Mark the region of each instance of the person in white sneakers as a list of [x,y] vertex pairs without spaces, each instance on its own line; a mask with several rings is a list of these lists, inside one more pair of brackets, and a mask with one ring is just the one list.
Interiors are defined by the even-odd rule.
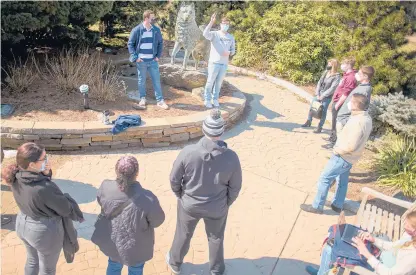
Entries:
[[222,83],[226,73],[230,56],[235,55],[235,39],[228,31],[230,24],[229,19],[225,17],[221,19],[220,31],[210,31],[216,19],[216,12],[211,17],[211,21],[204,30],[203,34],[205,38],[211,41],[210,56],[209,58],[207,82],[205,88],[205,98],[204,105],[208,108],[219,107],[219,95]]
[[130,55],[129,61],[136,64],[138,76],[138,84],[139,96],[130,96],[132,99],[139,100],[139,107],[144,109],[146,106],[146,76],[148,70],[154,87],[157,106],[165,110],[169,109],[168,105],[164,102],[161,85],[159,67],[159,61],[161,57],[163,48],[163,38],[160,29],[154,25],[155,20],[155,16],[153,12],[149,10],[146,10],[143,15],[143,22],[134,28],[131,32],[129,40],[127,45]]

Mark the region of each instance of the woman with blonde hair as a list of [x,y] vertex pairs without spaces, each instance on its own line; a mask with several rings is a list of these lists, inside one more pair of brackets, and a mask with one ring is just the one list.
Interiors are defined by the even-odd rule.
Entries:
[[[315,96],[311,103],[311,108],[313,103],[317,101],[321,102],[323,107],[322,114],[318,127],[314,132],[317,133],[322,133],[322,128],[325,122],[328,108],[331,102],[332,96],[340,82],[342,76],[338,73],[339,63],[336,59],[330,59],[325,70],[320,79],[315,90]],[[313,112],[309,111],[308,118],[306,122],[301,127],[310,127],[312,123],[312,113]]]
[[[369,232],[361,232],[358,237],[353,238],[354,245],[358,250],[361,255],[368,259],[368,263],[374,270],[377,275],[416,275],[416,208],[408,213],[404,222],[404,233],[398,241],[393,242],[374,237]],[[327,275],[332,267],[331,260],[332,247],[327,244],[324,248],[321,255],[321,263],[318,270],[310,266],[305,267],[307,272],[312,275]],[[380,249],[382,253],[378,259],[369,252],[365,244],[365,241],[371,242]]]

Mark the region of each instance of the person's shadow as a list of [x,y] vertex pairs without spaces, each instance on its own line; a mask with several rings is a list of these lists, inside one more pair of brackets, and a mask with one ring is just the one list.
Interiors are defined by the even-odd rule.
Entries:
[[[53,179],[53,182],[56,183],[63,193],[68,193],[79,205],[94,202],[96,199],[97,194],[97,190],[94,186],[80,182],[73,181],[64,179]],[[84,223],[74,222],[74,226],[78,232],[78,237],[90,240],[92,234],[94,230],[94,225],[97,218],[97,214],[83,212],[84,220]],[[8,224],[2,225],[2,229],[13,231],[15,230],[16,214],[7,215],[12,219]],[[10,191],[10,187],[2,185],[2,191]]]
[[[283,258],[269,257],[263,257],[256,259],[239,258],[231,259],[225,259],[226,269],[226,275],[285,275],[306,274],[305,269],[307,265],[311,265],[316,268],[318,268],[317,266],[300,260]],[[181,274],[188,275],[204,275],[211,274],[209,268],[209,263],[201,264],[184,263],[181,268]],[[208,251],[207,253],[206,252],[208,258]]]

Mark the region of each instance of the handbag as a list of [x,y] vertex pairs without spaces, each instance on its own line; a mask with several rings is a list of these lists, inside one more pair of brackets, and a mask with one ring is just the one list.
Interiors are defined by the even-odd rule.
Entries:
[[310,111],[313,117],[317,119],[321,119],[323,111],[323,107],[322,103],[318,101],[315,101],[311,104]]

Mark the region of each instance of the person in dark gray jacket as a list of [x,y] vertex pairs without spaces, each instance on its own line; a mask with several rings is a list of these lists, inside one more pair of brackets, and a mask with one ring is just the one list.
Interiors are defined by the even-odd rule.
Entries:
[[242,181],[242,172],[239,159],[235,152],[227,148],[227,144],[219,139],[225,130],[225,123],[218,109],[213,109],[203,123],[202,129],[205,135],[197,144],[185,147],[174,162],[170,177],[171,188],[178,199],[177,212],[177,226],[172,246],[166,257],[166,261],[171,271],[175,274],[179,274],[183,260],[189,249],[192,236],[198,222],[202,218],[205,224],[209,245],[209,257],[211,274],[216,275],[224,274],[225,269],[224,258],[224,234],[229,207],[237,198],[241,189]]
[[[335,59],[330,59],[326,69],[322,75],[316,87],[315,96],[312,100],[311,107],[314,102],[319,101],[322,105],[323,109],[321,118],[317,128],[313,133],[321,133],[324,124],[326,119],[327,111],[331,102],[332,97],[341,80],[341,76],[338,72],[339,62]],[[312,123],[312,114],[309,110],[307,121],[301,127],[310,127]]]
[[129,275],[142,275],[145,262],[153,258],[154,244],[155,240],[154,229],[162,224],[165,219],[165,215],[156,196],[150,191],[145,189],[136,181],[139,170],[138,160],[132,156],[126,156],[119,159],[115,168],[117,177],[116,180],[105,180],[102,184],[98,191],[97,200],[101,207],[101,212],[95,225],[95,230],[91,239],[109,259],[108,262],[107,275],[120,275],[124,264],[129,267]]
[[58,186],[51,180],[52,176],[52,171],[45,151],[43,147],[34,143],[25,143],[18,148],[16,158],[16,163],[5,167],[2,174],[2,178],[6,183],[10,185],[16,202],[20,211],[17,216],[16,225],[16,232],[18,236],[23,242],[27,251],[27,259],[25,267],[25,275],[51,275],[56,274],[56,267],[64,241],[64,235],[63,218],[70,218],[77,221],[83,222],[82,215],[75,215],[73,206],[78,207],[75,201],[69,199],[63,194]]

